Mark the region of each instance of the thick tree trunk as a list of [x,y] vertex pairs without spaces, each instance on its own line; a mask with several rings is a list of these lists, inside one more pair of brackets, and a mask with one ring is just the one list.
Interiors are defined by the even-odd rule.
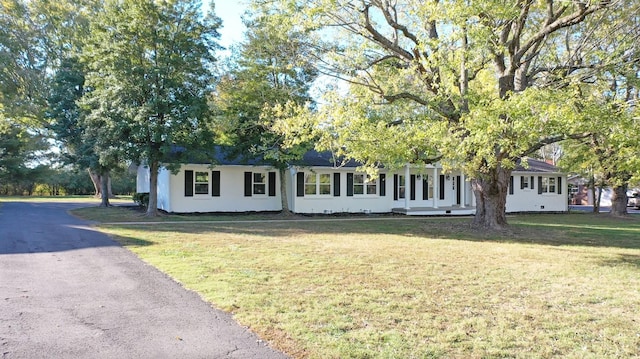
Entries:
[[109,172],[108,176],[107,185],[107,193],[109,198],[115,198],[115,197],[112,190],[112,181]]
[[628,215],[627,206],[628,199],[627,198],[627,190],[628,186],[626,184],[622,186],[617,186],[613,188],[613,194],[612,198],[611,213],[610,211],[611,216],[619,217],[623,217]]
[[[94,186],[95,194],[94,196],[97,198],[101,198],[102,196],[102,186],[101,175],[98,173],[94,172],[90,169],[88,169],[89,174],[91,179]],[[113,195],[110,176],[108,176],[107,189],[107,193],[110,199],[116,197]]]
[[503,168],[492,169],[492,172],[480,179],[476,179],[472,180],[472,186],[476,201],[476,214],[473,223],[474,226],[493,230],[501,230],[508,226],[506,218],[506,199],[511,171]]
[[100,207],[108,207],[110,206],[108,193],[108,188],[109,180],[110,176],[108,171],[104,172],[100,175],[100,192],[101,202]]
[[150,174],[149,193],[149,203],[147,209],[146,216],[153,217],[158,216],[157,203],[158,205],[157,196],[158,198],[157,188],[157,184],[159,168],[159,163],[156,161],[152,161],[149,165]]
[[286,190],[286,169],[284,168],[280,168],[279,170],[280,182],[280,193],[281,197],[282,213],[286,215],[292,214],[291,213],[291,211],[289,207],[288,198]]

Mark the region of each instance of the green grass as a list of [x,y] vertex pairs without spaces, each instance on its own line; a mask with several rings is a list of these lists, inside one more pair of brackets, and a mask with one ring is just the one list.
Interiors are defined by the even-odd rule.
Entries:
[[232,312],[237,320],[283,351],[296,358],[552,358],[597,358],[638,357],[640,348],[640,218],[618,219],[588,214],[532,215],[510,217],[511,229],[503,234],[479,233],[469,226],[469,219],[382,217],[371,220],[305,220],[242,222],[232,215],[226,222],[208,222],[101,225],[100,229],[114,236],[144,260],[165,272],[221,309]]

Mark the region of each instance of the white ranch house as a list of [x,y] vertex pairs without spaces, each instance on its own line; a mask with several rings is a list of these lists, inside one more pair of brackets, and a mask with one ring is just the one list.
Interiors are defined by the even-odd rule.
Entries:
[[[439,165],[416,166],[408,165],[401,171],[389,172],[382,169],[377,179],[371,179],[365,174],[357,171],[358,163],[350,162],[336,167],[329,154],[309,151],[299,165],[290,166],[286,173],[285,183],[289,208],[292,212],[302,214],[358,213],[403,213],[409,215],[469,215],[475,213],[475,202],[470,183],[461,172],[444,173]],[[165,168],[160,170],[158,178],[158,208],[171,213],[243,212],[282,211],[278,170],[268,166],[256,164],[244,164],[240,161],[217,158],[218,165],[204,164],[184,164],[175,175]],[[567,212],[568,208],[566,175],[559,172],[557,168],[544,162],[529,159],[527,169],[520,166],[512,173],[506,207],[507,212]],[[149,192],[149,168],[139,165],[137,173],[137,192]]]

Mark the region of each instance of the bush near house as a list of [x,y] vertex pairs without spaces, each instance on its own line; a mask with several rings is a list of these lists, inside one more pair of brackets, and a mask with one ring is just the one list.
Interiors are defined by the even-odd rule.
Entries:
[[149,195],[148,191],[143,193],[135,193],[132,198],[135,203],[140,206],[146,208],[148,207],[149,199]]

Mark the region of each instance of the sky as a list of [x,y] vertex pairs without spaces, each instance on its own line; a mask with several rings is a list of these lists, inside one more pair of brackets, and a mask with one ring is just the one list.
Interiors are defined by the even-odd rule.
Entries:
[[219,31],[221,34],[220,44],[224,47],[228,49],[230,45],[235,44],[242,40],[243,33],[245,29],[244,25],[242,24],[241,17],[246,8],[246,0],[208,0],[214,3],[215,14],[223,20],[222,27]]

